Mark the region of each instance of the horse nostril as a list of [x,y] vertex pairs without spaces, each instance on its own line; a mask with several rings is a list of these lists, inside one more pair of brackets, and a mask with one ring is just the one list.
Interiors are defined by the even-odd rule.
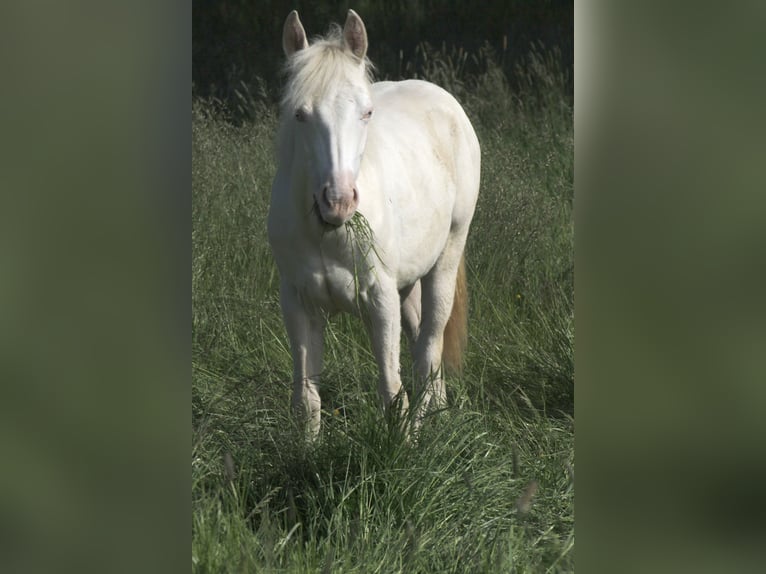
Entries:
[[329,188],[330,187],[326,184],[323,188],[322,193],[322,200],[326,206],[330,206],[330,202],[327,196]]
[[353,190],[353,199],[354,203],[357,203],[358,201],[358,192],[356,187],[354,187]]

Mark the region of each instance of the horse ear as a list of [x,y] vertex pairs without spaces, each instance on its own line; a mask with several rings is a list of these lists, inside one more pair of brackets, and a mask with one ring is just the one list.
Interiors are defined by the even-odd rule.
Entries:
[[283,36],[282,41],[284,53],[288,58],[296,52],[308,47],[308,43],[305,31],[299,18],[297,10],[293,10],[286,18],[283,28]]
[[363,21],[354,10],[349,9],[343,31],[343,35],[346,46],[350,49],[353,54],[362,60],[366,54],[368,43],[366,30]]

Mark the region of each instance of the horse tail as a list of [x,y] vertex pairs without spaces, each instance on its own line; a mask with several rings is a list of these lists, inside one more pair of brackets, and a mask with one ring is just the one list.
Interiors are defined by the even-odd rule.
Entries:
[[458,373],[462,372],[463,358],[467,346],[468,338],[467,322],[468,298],[465,264],[465,256],[463,253],[458,268],[455,292],[451,314],[445,328],[443,342],[443,361],[448,368]]

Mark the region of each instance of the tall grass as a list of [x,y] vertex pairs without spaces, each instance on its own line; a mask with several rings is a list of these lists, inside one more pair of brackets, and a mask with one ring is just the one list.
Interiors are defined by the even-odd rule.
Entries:
[[[513,92],[487,52],[475,56],[431,50],[423,74],[456,94],[473,120],[482,145],[482,189],[467,248],[470,305],[468,355],[462,375],[447,379],[449,408],[428,418],[416,443],[408,444],[380,413],[375,390],[377,371],[366,335],[358,320],[342,315],[328,325],[322,389],[324,415],[321,441],[308,445],[289,414],[291,361],[278,303],[278,277],[267,245],[265,220],[274,165],[275,109],[246,99],[250,120],[235,126],[215,103],[194,100],[192,111],[193,152],[193,314],[192,563],[194,572],[523,572],[572,571],[574,566],[573,466],[573,238],[572,215],[573,141],[571,106],[565,91],[558,88],[556,56],[540,52],[521,70],[529,79],[522,91]],[[403,354],[404,385],[412,388],[409,357]],[[471,57],[479,64],[470,75],[462,63]]]

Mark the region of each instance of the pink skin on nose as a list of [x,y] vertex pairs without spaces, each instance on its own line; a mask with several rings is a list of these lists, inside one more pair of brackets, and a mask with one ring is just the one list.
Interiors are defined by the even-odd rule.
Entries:
[[321,218],[327,223],[337,226],[342,225],[353,216],[358,206],[359,200],[353,173],[349,171],[332,174],[330,179],[321,189],[317,201]]

